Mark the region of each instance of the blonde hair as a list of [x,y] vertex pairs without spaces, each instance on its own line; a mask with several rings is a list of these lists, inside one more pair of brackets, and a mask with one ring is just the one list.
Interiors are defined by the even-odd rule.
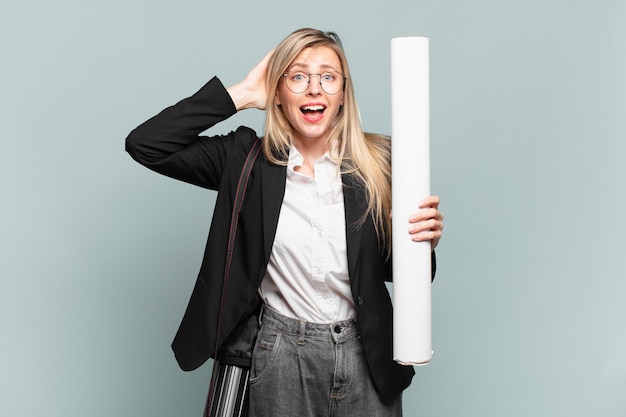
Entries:
[[363,132],[359,110],[356,102],[348,64],[340,39],[335,33],[306,28],[295,31],[285,38],[276,48],[269,62],[266,76],[267,94],[264,146],[265,155],[272,164],[287,165],[288,152],[293,142],[293,128],[280,107],[273,103],[281,79],[295,58],[306,48],[329,47],[336,53],[341,63],[341,69],[345,77],[343,104],[332,124],[329,142],[332,155],[338,157],[342,174],[354,174],[364,187],[368,204],[367,209],[357,225],[361,227],[369,215],[371,216],[380,244],[381,250],[390,254],[391,246],[391,192],[390,141],[388,137]]

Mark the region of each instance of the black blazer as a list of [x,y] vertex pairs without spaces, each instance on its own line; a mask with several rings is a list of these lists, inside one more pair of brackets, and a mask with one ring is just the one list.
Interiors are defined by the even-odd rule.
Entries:
[[[126,149],[137,162],[159,173],[218,192],[204,257],[191,298],[172,346],[180,367],[185,370],[194,370],[215,354],[214,350],[225,262],[226,245],[235,191],[244,160],[257,135],[252,129],[242,127],[226,135],[213,137],[199,136],[206,129],[236,113],[236,109],[227,91],[217,78],[213,78],[194,95],[164,110],[132,131],[126,141]],[[392,304],[384,282],[391,279],[391,262],[386,260],[379,249],[373,223],[369,220],[361,227],[355,226],[367,207],[363,190],[351,175],[343,175],[348,264],[351,287],[357,313],[357,319],[370,373],[383,401],[391,401],[409,385],[414,372],[412,367],[402,366],[393,361],[392,344]],[[243,318],[259,305],[258,290],[269,260],[285,189],[286,167],[270,164],[261,154],[253,167],[240,217],[231,270],[229,287],[222,316],[219,343],[227,339]]]

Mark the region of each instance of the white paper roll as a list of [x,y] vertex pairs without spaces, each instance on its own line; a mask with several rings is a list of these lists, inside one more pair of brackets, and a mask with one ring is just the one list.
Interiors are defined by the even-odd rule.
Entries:
[[392,117],[392,200],[393,222],[392,226],[394,317],[394,361],[407,365],[426,365],[432,356],[431,317],[431,242],[413,242],[408,232],[408,217],[418,211],[418,204],[421,199],[430,195],[430,142],[429,119],[429,39],[422,37],[405,37],[391,39],[391,95]]

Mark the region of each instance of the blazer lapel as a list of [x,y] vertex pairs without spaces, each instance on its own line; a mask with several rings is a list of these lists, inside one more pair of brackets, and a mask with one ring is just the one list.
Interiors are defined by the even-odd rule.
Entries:
[[356,270],[356,266],[359,256],[363,234],[363,227],[357,227],[357,224],[361,218],[367,207],[365,197],[364,190],[359,185],[353,175],[347,174],[342,175],[344,200],[344,204],[346,228],[346,239],[348,259],[348,269],[352,278],[352,272]]
[[263,218],[264,250],[266,265],[269,260],[277,228],[278,220],[284,196],[287,170],[286,166],[273,165],[263,161],[261,172]]

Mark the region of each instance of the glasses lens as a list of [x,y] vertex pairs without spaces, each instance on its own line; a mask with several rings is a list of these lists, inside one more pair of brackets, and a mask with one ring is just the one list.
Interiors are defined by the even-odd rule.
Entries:
[[324,91],[328,94],[336,94],[342,89],[343,85],[343,76],[336,72],[327,72],[320,75],[320,79],[321,85]]
[[304,93],[308,87],[312,78],[314,83],[316,82],[315,77],[319,77],[319,82],[324,92],[331,95],[339,93],[342,90],[344,82],[344,78],[341,73],[330,71],[320,74],[311,74],[298,71],[292,71],[285,74],[286,83],[289,90],[296,94]]
[[309,75],[306,73],[298,71],[293,71],[285,74],[286,83],[289,90],[296,94],[303,93],[307,89],[309,82]]

